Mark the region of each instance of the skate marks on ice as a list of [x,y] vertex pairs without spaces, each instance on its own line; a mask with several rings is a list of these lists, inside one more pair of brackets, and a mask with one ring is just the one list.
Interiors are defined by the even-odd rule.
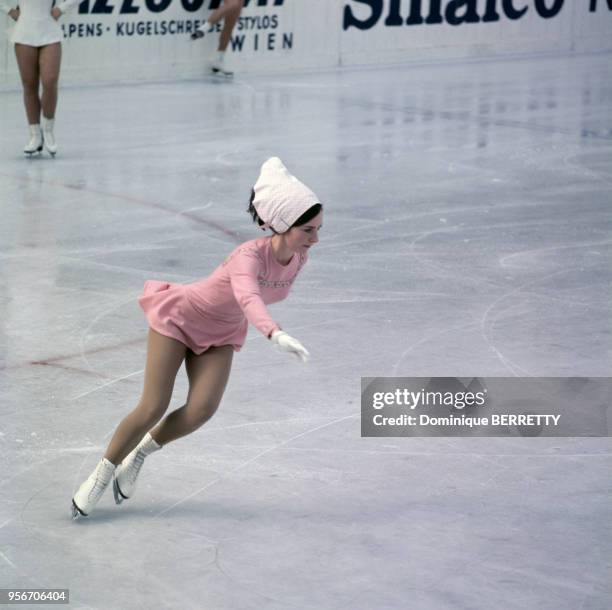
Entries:
[[[97,392],[117,383],[123,381],[130,379],[133,377],[141,375],[144,373],[144,369],[141,369],[122,376],[111,379],[109,381],[95,387],[95,388],[87,390],[69,399],[73,402]],[[144,344],[146,342],[143,340],[139,340],[138,343]]]
[[540,284],[552,278],[566,274],[578,268],[571,268],[557,271],[540,278],[525,283],[503,294],[492,302],[485,311],[481,319],[480,324],[481,334],[484,340],[502,364],[515,376],[519,376],[528,377],[533,375],[502,353],[502,352],[493,342],[490,335],[493,328],[504,312],[500,311],[497,315],[493,315],[494,309],[502,309],[505,302],[510,300],[511,297],[522,294],[527,287]]
[[203,491],[219,482],[224,480],[234,473],[239,471],[266,455],[298,439],[346,420],[360,417],[359,413],[345,416],[315,427],[292,437],[278,444],[264,450],[230,470],[225,474],[206,484],[190,494],[186,495],[175,503],[163,510],[155,514],[153,518],[158,518],[174,509],[188,500],[194,497]]
[[0,175],[28,186],[32,182],[43,186],[82,192],[86,194],[99,196],[105,199],[115,200],[125,203],[129,203],[160,211],[170,215],[179,223],[183,218],[206,226],[222,234],[231,239],[233,243],[239,244],[247,238],[239,232],[230,229],[217,221],[194,214],[193,211],[177,209],[168,204],[124,193],[102,190],[93,186],[83,184],[73,185],[67,182],[58,181],[47,178],[32,178],[25,176],[0,171]]

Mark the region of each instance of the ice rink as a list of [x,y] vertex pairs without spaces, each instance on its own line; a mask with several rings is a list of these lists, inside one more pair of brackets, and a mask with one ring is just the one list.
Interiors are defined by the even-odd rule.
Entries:
[[[58,157],[22,157],[27,131],[20,91],[0,91],[0,457],[0,587],[69,588],[72,610],[373,610],[609,610],[612,597],[612,444],[609,438],[360,438],[360,377],[369,376],[608,376],[612,363],[612,54],[591,55],[406,65],[282,75],[237,74],[233,81],[211,80],[61,88],[57,123]],[[275,154],[324,200],[325,216],[321,239],[287,301],[271,307],[272,316],[312,352],[306,366],[277,351],[252,328],[244,349],[236,355],[229,386],[218,413],[206,426],[147,459],[135,497],[117,508],[109,490],[90,519],[70,520],[70,498],[100,458],[116,425],[138,402],[142,384],[147,324],[136,301],[147,278],[187,283],[207,276],[238,243],[261,235],[245,211],[261,162]],[[188,383],[180,371],[171,408],[183,405]]]

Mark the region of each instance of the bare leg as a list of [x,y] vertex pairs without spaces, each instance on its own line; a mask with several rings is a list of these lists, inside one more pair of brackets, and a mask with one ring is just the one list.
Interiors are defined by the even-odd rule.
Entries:
[[39,48],[17,43],[15,46],[16,57],[23,88],[23,95],[28,123],[32,125],[40,123],[40,112],[41,106],[39,96]]
[[186,365],[190,388],[186,405],[167,415],[150,434],[157,443],[163,445],[189,434],[197,429],[210,419],[217,409],[222,398],[230,373],[233,355],[233,348],[229,346],[211,348],[197,357],[194,353],[187,354]]
[[237,9],[239,14],[243,7],[243,0],[225,0],[221,6],[211,13],[207,20],[211,25],[214,25],[230,13],[235,12]]
[[145,370],[144,389],[138,406],[124,418],[117,428],[110,442],[104,457],[114,464],[118,464],[132,451],[148,430],[158,422],[165,412],[170,401],[177,373],[187,353],[187,348],[180,342],[162,335],[149,328],[146,366]]
[[234,2],[235,7],[225,15],[223,27],[219,40],[218,51],[225,51],[230,41],[231,35],[241,13],[243,6],[242,0],[238,0],[237,4]]
[[58,83],[60,71],[61,59],[61,45],[59,42],[42,47],[39,54],[39,66],[40,78],[42,85],[42,94],[41,101],[43,116],[49,119],[54,119],[57,104],[58,92]]

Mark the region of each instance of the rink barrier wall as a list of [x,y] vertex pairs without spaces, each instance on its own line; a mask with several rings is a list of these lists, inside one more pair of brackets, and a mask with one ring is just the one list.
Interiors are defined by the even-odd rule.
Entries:
[[[612,0],[245,0],[245,8],[233,36],[227,56],[227,66],[241,72],[284,72],[394,62],[514,56],[518,55],[604,51],[612,51]],[[216,49],[217,35],[207,36],[201,41],[190,41],[188,32],[219,4],[220,0],[84,0],[78,7],[61,18],[64,35],[63,83],[90,83],[108,81],[140,81],[198,77],[205,73],[208,61]],[[6,26],[0,33],[0,84],[11,87],[20,85],[10,37],[11,19],[6,16]]]

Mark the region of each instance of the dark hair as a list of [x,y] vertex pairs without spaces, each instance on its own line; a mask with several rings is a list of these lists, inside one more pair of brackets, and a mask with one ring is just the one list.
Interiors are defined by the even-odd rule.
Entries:
[[[321,203],[317,203],[312,206],[297,219],[290,228],[304,225],[313,218],[321,211],[323,207]],[[248,209],[247,210],[253,218],[253,222],[257,223],[261,228],[265,223],[259,216],[255,208],[253,203],[255,196],[255,192],[252,188]],[[273,233],[278,234],[271,226],[270,229]]]

